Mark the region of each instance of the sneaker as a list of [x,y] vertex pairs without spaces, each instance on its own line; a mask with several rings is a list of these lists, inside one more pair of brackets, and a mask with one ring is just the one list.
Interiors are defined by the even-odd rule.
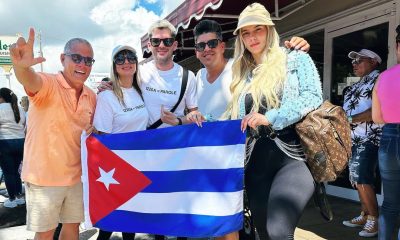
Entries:
[[374,237],[378,235],[378,222],[377,217],[376,217],[369,215],[368,215],[366,224],[365,224],[363,229],[360,233],[359,231],[359,236],[364,237]]
[[363,227],[367,222],[367,217],[364,212],[361,212],[360,216],[354,217],[354,218],[350,220],[344,221],[343,222],[344,225],[350,227]]
[[18,206],[18,205],[15,199],[13,200],[8,199],[4,201],[3,206],[9,208],[14,208]]
[[25,204],[25,200],[24,197],[16,197],[14,201],[18,204],[16,205],[21,205]]

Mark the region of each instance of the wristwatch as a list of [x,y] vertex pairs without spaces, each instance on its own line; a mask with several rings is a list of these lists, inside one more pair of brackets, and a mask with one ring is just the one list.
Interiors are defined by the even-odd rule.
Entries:
[[181,118],[178,117],[177,120],[178,120],[178,124],[176,125],[182,125],[182,121]]

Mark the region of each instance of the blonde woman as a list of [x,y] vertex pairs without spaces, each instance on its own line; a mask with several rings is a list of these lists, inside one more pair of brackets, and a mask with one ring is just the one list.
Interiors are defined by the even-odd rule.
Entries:
[[245,184],[251,210],[256,227],[261,239],[293,239],[295,228],[306,204],[314,192],[314,184],[312,176],[305,163],[288,156],[271,137],[267,137],[269,129],[273,129],[281,141],[290,144],[298,144],[298,136],[294,130],[293,125],[322,103],[322,95],[320,79],[312,60],[306,53],[299,51],[288,52],[279,47],[279,38],[269,13],[262,4],[254,3],[246,7],[239,16],[238,26],[234,32],[237,36],[235,47],[233,70],[233,81],[231,85],[232,99],[225,114],[232,119],[242,119],[242,131],[248,129],[249,137],[248,142],[255,142],[245,173]]

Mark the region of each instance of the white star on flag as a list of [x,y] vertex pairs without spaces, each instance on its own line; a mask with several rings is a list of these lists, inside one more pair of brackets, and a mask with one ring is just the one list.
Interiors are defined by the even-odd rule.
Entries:
[[102,182],[109,191],[109,185],[112,184],[118,184],[120,183],[113,178],[114,171],[115,173],[115,168],[111,170],[108,172],[104,171],[103,169],[99,167],[100,174],[101,176],[96,181]]

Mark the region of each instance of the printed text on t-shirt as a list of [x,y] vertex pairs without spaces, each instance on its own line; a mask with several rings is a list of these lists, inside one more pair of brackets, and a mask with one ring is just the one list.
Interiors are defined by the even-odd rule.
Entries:
[[155,89],[151,87],[146,87],[146,90],[152,92],[162,93],[165,94],[176,95],[176,91],[171,90]]

